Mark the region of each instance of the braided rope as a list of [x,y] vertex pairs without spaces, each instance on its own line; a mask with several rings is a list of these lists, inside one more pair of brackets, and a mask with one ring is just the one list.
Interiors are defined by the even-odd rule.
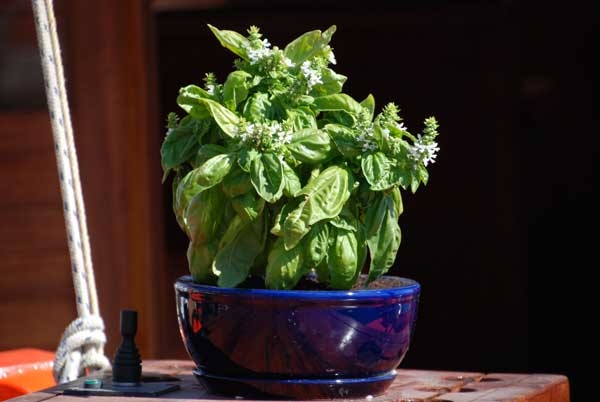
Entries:
[[[85,374],[85,368],[105,368],[110,367],[110,363],[107,358],[96,347],[89,347],[92,345],[104,345],[106,342],[103,320],[98,316],[94,315],[81,317],[73,321],[64,332],[56,352],[53,370],[54,376],[61,379],[61,383],[74,380]],[[82,350],[86,351],[82,354]]]
[[[99,311],[89,240],[74,139],[64,79],[64,73],[53,8],[53,0],[32,0],[36,29],[55,148],[56,157],[71,264],[71,269],[75,292],[77,311],[79,318],[69,325],[58,347],[54,367],[54,377],[60,383],[71,381],[84,374],[86,369],[105,369],[111,366],[104,354],[103,348],[106,341],[103,324]],[[86,336],[76,336],[72,331],[82,331]],[[68,364],[63,360],[71,358]]]

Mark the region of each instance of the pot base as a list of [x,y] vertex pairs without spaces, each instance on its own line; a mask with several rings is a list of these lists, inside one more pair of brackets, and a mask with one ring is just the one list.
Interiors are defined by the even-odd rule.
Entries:
[[197,380],[212,393],[247,398],[274,399],[325,399],[348,398],[364,398],[370,396],[375,396],[383,394],[396,377],[396,370],[370,377],[334,379],[308,379],[298,378],[270,379],[235,377],[227,377],[211,375],[196,368],[193,373]]

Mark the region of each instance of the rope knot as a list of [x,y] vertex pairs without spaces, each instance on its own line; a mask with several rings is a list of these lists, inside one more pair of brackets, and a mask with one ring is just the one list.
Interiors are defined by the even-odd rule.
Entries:
[[85,370],[104,370],[110,368],[111,364],[103,352],[103,348],[106,342],[106,337],[104,331],[104,324],[102,318],[96,315],[89,315],[84,317],[80,317],[70,323],[63,334],[57,350],[55,354],[55,360],[53,370],[55,380],[59,383],[69,382],[88,374]]

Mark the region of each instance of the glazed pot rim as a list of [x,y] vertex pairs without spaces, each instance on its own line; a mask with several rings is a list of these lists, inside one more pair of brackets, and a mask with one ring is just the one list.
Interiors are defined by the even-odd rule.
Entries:
[[401,286],[388,288],[370,289],[332,290],[280,290],[266,289],[244,288],[228,288],[202,284],[194,281],[190,275],[184,275],[177,278],[174,285],[177,290],[182,291],[192,290],[201,292],[206,294],[210,294],[264,297],[291,299],[319,299],[323,300],[344,298],[361,299],[367,299],[390,296],[401,296],[418,294],[421,287],[419,283],[413,279],[391,275],[385,275],[381,278],[393,278],[402,282]]

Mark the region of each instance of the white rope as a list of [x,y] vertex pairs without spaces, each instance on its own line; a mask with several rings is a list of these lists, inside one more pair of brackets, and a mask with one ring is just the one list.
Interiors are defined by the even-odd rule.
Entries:
[[[69,325],[64,334],[57,350],[54,366],[54,377],[60,383],[71,381],[86,373],[86,369],[105,369],[111,367],[103,351],[106,340],[103,323],[99,311],[89,240],[74,139],[65,85],[61,53],[57,33],[52,0],[32,0],[35,22],[53,134],[63,207],[71,264],[72,277],[75,291],[77,311],[79,318]],[[78,336],[73,331],[80,331],[85,335]]]
[[[110,363],[107,358],[95,347],[88,347],[91,345],[104,345],[106,341],[103,321],[99,316],[91,315],[86,317],[81,317],[72,322],[64,332],[56,352],[55,360],[53,371],[56,378],[65,379],[60,383],[74,380],[85,374],[85,368],[93,367],[98,368],[110,367]],[[82,350],[86,351],[82,354]]]

